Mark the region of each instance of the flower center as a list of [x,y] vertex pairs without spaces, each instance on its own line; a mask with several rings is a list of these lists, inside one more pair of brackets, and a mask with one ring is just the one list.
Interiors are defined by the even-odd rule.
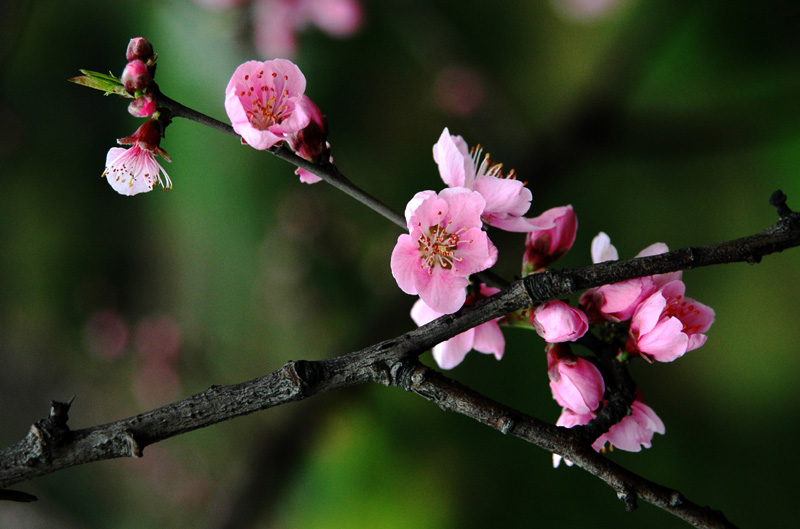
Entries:
[[[250,84],[250,75],[245,75],[244,79],[247,89],[239,93],[240,98],[248,98],[251,104],[245,111],[250,123],[259,130],[267,130],[270,126],[281,123],[291,113],[292,107],[287,101],[289,94],[288,90],[275,87],[277,75],[274,71],[271,75],[273,79],[271,83],[262,79],[265,71],[261,70],[256,76],[257,84]],[[289,79],[285,74],[282,78],[282,87]]]
[[476,179],[485,176],[491,176],[499,178],[516,179],[516,175],[513,169],[506,175],[502,174],[502,163],[492,164],[491,162],[489,153],[486,153],[481,161],[481,156],[483,152],[482,146],[478,145],[471,148],[471,152],[470,152],[473,165],[475,171]]
[[453,269],[458,265],[456,264],[464,259],[455,256],[459,243],[468,243],[472,241],[460,241],[459,233],[451,233],[447,231],[447,226],[435,225],[429,227],[428,234],[422,233],[418,240],[419,250],[422,255],[422,259],[423,263],[421,267],[427,266],[430,275],[437,265],[446,270]]
[[664,316],[669,317],[673,316],[676,317],[683,322],[683,327],[682,332],[689,334],[693,334],[697,333],[700,327],[699,325],[688,325],[687,320],[691,319],[691,317],[700,314],[693,304],[689,304],[682,296],[678,296],[669,300],[663,312]]

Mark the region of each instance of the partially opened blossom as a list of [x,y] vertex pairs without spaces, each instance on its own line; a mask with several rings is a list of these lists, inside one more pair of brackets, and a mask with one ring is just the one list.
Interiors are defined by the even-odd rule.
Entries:
[[714,320],[714,310],[690,298],[684,297],[685,285],[681,280],[675,280],[668,283],[651,295],[638,306],[631,320],[630,333],[626,348],[629,352],[637,352],[649,359],[664,362],[673,361],[687,352],[702,346],[706,340],[705,332],[709,329]]
[[588,329],[588,318],[580,309],[574,308],[559,300],[551,300],[536,307],[530,314],[530,321],[537,333],[549,343],[557,343],[576,340],[584,335]]
[[444,314],[454,313],[465,303],[469,275],[487,269],[497,261],[497,251],[482,228],[481,215],[486,203],[479,193],[460,187],[445,189],[439,193],[428,191],[417,193],[407,205],[405,212],[409,233],[400,235],[391,257],[392,273],[400,288],[406,293],[419,295],[431,309]]
[[[591,447],[599,453],[608,444],[615,448],[631,452],[640,452],[642,447],[650,448],[655,433],[665,434],[665,426],[663,422],[654,411],[641,400],[641,396],[639,394],[631,405],[629,414],[594,441]],[[584,414],[577,413],[565,407],[555,425],[570,428],[586,424],[595,418],[597,414],[593,412]],[[553,453],[553,466],[558,468],[562,456]],[[569,467],[573,464],[569,461],[564,460]]]
[[542,271],[549,265],[562,257],[573,245],[577,231],[577,218],[571,205],[549,209],[541,214],[538,218],[545,221],[550,221],[554,224],[552,228],[532,231],[526,235],[525,245],[526,249],[523,258],[523,275]]
[[[309,114],[310,120],[306,127],[288,137],[291,148],[299,156],[311,162],[318,163],[324,158],[329,162],[333,162],[330,153],[330,145],[327,141],[328,130],[327,121],[318,106],[304,94],[301,99]],[[298,168],[295,172],[303,183],[311,184],[321,181],[320,177],[303,168]]]
[[552,219],[542,218],[526,218],[522,216],[529,211],[532,196],[530,190],[521,182],[516,179],[513,170],[506,175],[502,174],[502,164],[492,164],[488,154],[484,156],[480,147],[473,148],[471,155],[466,143],[461,136],[452,136],[446,127],[433,148],[433,156],[443,180],[449,187],[464,187],[479,192],[487,202],[482,217],[490,225],[504,230],[516,232],[528,232],[533,230],[550,228],[554,226]]
[[608,443],[616,448],[631,452],[640,452],[642,447],[650,448],[654,433],[665,434],[665,424],[651,408],[642,402],[641,397],[637,396],[631,406],[630,414],[626,415],[620,422],[614,425],[604,434],[599,437],[591,446],[598,452]]
[[605,389],[604,381],[599,370],[592,362],[572,354],[568,346],[558,344],[548,347],[547,357],[548,373],[550,380],[550,386],[554,399],[564,408],[568,408],[577,414],[586,414],[596,411],[600,405]]
[[[580,298],[580,304],[593,322],[605,321],[620,322],[629,320],[637,308],[644,300],[665,283],[682,277],[680,272],[661,274],[628,280],[587,290]],[[618,256],[616,248],[610,244],[610,239],[605,233],[601,232],[593,239],[591,249],[592,259],[594,263],[617,260]],[[668,251],[667,245],[663,243],[654,243],[637,254],[637,258],[661,254]]]
[[275,59],[263,62],[249,61],[239,66],[235,71],[226,88],[225,108],[234,130],[238,133],[247,144],[259,150],[265,150],[282,141],[287,139],[287,135],[297,133],[307,126],[310,120],[310,115],[303,98],[306,82],[304,75],[293,62],[283,59]]
[[[441,369],[451,369],[461,363],[468,352],[473,349],[482,353],[494,355],[499,361],[503,355],[505,347],[505,340],[498,324],[500,317],[473,328],[435,346],[432,351],[434,359]],[[424,325],[444,314],[433,310],[420,298],[411,309],[411,317],[418,326]],[[501,290],[481,284],[477,295],[466,296],[465,306],[495,294]]]
[[139,193],[151,191],[156,183],[167,189],[172,188],[172,183],[166,172],[156,159],[155,155],[159,155],[171,162],[166,152],[159,146],[162,135],[162,127],[157,120],[151,119],[144,123],[132,136],[118,140],[120,145],[132,145],[128,149],[116,147],[110,149],[107,155],[104,175],[114,190],[121,194],[131,196]]

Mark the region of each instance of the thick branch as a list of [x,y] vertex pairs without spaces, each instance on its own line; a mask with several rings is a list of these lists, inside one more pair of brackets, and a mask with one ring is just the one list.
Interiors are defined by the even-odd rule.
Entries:
[[317,362],[289,362],[281,369],[264,377],[235,385],[214,387],[181,401],[129,418],[99,426],[73,431],[66,426],[66,411],[70,405],[55,404],[49,420],[39,421],[24,439],[0,452],[0,489],[74,465],[118,457],[140,457],[146,445],[237,417],[332,390],[370,382],[399,385],[435,402],[445,409],[462,413],[503,432],[518,436],[547,450],[558,453],[607,482],[631,508],[638,497],[665,509],[700,527],[730,527],[723,517],[687,501],[674,491],[652,483],[621,468],[592,451],[577,430],[573,432],[547,424],[483,397],[416,363],[415,357],[438,343],[487,321],[546,300],[561,297],[588,288],[633,278],[703,266],[741,261],[755,263],[765,255],[800,245],[800,214],[784,211],[784,216],[778,223],[756,235],[706,247],[681,249],[661,255],[536,274],[515,282],[502,292],[391,340],[387,340],[357,352]]

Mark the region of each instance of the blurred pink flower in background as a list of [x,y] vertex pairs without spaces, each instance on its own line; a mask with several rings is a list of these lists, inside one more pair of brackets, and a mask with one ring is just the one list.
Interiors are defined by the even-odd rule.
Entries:
[[180,377],[177,370],[180,349],[182,344],[182,334],[177,324],[168,316],[155,316],[141,319],[134,332],[134,340],[137,356],[137,365],[133,380],[133,393],[141,405],[147,408],[164,404],[174,400],[180,395]]
[[467,117],[471,115],[483,104],[486,91],[486,84],[482,76],[474,70],[464,66],[451,66],[439,71],[434,80],[434,96],[436,104],[447,113],[462,117]]
[[115,359],[122,356],[127,345],[130,332],[128,324],[117,312],[111,309],[105,309],[96,312],[90,316],[83,329],[83,339],[86,349],[91,353],[105,359]]
[[[293,57],[297,49],[297,33],[312,25],[332,36],[342,38],[354,34],[362,26],[364,17],[362,6],[358,0],[252,0],[253,18],[253,32],[255,48],[265,57]],[[198,4],[213,8],[229,8],[245,3],[245,0],[196,0]]]

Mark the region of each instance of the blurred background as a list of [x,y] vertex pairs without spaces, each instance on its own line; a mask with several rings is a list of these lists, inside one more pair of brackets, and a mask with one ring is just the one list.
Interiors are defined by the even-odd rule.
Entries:
[[[599,0],[473,1],[130,1],[11,1],[0,11],[0,447],[15,443],[48,411],[50,399],[74,399],[69,425],[78,429],[134,415],[220,384],[241,382],[277,369],[290,359],[318,359],[343,354],[414,328],[408,312],[414,300],[397,289],[388,262],[398,231],[394,226],[325,184],[299,184],[291,166],[190,121],[175,120],[161,145],[174,160],[166,166],[175,188],[130,198],[117,195],[101,176],[107,149],[139,127],[122,100],[66,82],[82,68],[121,74],[130,37],[147,36],[159,55],[156,79],[164,94],[224,121],[224,89],[233,70],[244,60],[291,57],[308,77],[308,93],[328,116],[334,160],[347,177],[400,211],[417,190],[443,188],[430,151],[445,125],[517,172],[533,191],[532,213],[571,203],[580,219],[577,242],[558,267],[587,265],[591,238],[605,230],[624,258],[659,240],[673,248],[714,243],[755,233],[777,221],[768,196],[780,187],[800,209],[800,10],[795,2]],[[16,487],[39,496],[35,504],[0,503],[1,528],[287,528],[356,527],[477,528],[490,526],[680,528],[683,522],[645,503],[630,515],[607,486],[576,467],[553,469],[549,453],[440,409],[399,389],[374,386],[327,394],[190,433],[147,448],[143,459],[107,461],[66,470]],[[716,309],[707,345],[674,363],[632,366],[646,402],[664,419],[667,433],[640,454],[613,452],[608,457],[717,510],[742,527],[788,527],[796,517],[800,348],[798,313],[800,249],[766,257],[759,265],[737,264],[685,272],[687,294]],[[525,330],[507,329],[504,360],[474,353],[448,375],[506,404],[553,422],[561,412],[550,395],[542,340]],[[501,253],[496,271],[509,279],[519,272],[523,248],[521,235],[492,233]]]

